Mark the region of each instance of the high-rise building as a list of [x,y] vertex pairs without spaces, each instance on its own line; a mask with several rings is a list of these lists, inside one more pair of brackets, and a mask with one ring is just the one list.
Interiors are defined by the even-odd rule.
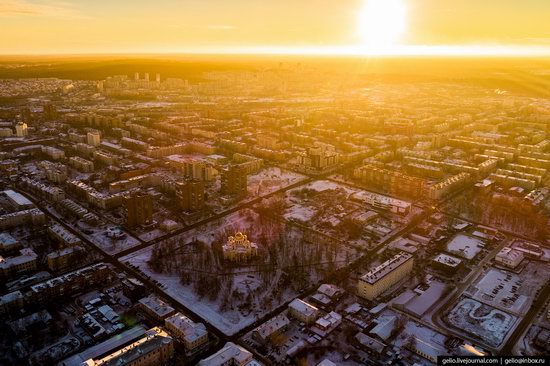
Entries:
[[187,180],[185,181],[176,183],[176,194],[178,198],[180,206],[182,210],[192,212],[201,210],[204,206],[205,187],[205,183],[203,181],[193,180]]
[[161,79],[160,74],[158,73],[156,73],[155,79],[157,83],[160,83]]
[[243,197],[247,195],[247,171],[245,166],[237,165],[232,165],[223,170],[222,169],[221,180],[221,194],[226,195],[231,195],[239,197]]
[[139,72],[135,72],[134,75],[134,80],[137,81],[139,80]]
[[31,121],[32,119],[32,115],[31,111],[29,107],[24,107],[20,109],[21,118],[26,121]]
[[138,225],[148,224],[152,222],[152,199],[150,195],[142,193],[135,193],[127,196],[125,198],[126,211],[127,215],[126,220],[126,224],[131,227]]
[[87,144],[93,146],[99,146],[100,144],[100,133],[96,131],[92,132],[88,132],[87,135]]
[[45,120],[49,121],[57,119],[58,115],[56,106],[50,103],[48,103],[43,106],[43,116]]
[[183,171],[184,177],[195,180],[199,180],[208,181],[213,178],[213,168],[205,162],[201,160],[193,159],[189,159],[184,162],[183,167]]
[[16,131],[16,136],[19,137],[23,137],[28,135],[28,127],[26,123],[22,122],[18,122],[15,127]]

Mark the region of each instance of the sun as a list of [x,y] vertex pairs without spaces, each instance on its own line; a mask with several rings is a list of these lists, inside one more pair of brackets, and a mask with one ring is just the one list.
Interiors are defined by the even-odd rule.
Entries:
[[364,4],[358,15],[357,26],[358,33],[361,39],[362,45],[371,49],[387,49],[397,44],[406,31],[407,21],[407,7],[403,0],[365,0]]

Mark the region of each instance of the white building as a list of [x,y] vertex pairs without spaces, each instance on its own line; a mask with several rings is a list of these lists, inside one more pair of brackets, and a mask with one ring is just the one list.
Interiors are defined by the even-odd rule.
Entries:
[[321,336],[324,337],[338,327],[342,322],[342,316],[332,310],[331,312],[316,320],[313,327],[312,326],[312,331]]
[[302,322],[309,324],[313,323],[316,319],[319,311],[316,307],[300,299],[295,299],[288,305],[288,314],[292,317]]
[[221,350],[214,354],[200,361],[197,365],[204,366],[259,366],[260,364],[253,357],[252,353],[241,347],[231,342],[227,342]]
[[16,131],[16,136],[19,137],[23,137],[28,135],[28,127],[26,123],[22,122],[18,122],[15,127]]
[[524,256],[522,252],[518,250],[508,247],[504,247],[495,257],[495,262],[510,268],[515,268],[521,263],[524,258]]

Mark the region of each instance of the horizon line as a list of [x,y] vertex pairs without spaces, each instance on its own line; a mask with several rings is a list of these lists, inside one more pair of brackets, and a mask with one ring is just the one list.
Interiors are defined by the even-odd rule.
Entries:
[[170,48],[153,48],[145,50],[111,51],[76,51],[72,52],[64,51],[56,52],[0,53],[0,57],[11,57],[82,56],[209,56],[299,56],[324,57],[451,57],[508,57],[512,58],[525,57],[550,57],[550,46],[544,45],[398,45],[375,49],[370,49],[360,45],[346,46],[306,46],[302,47],[272,46],[260,46],[190,49],[186,50]]

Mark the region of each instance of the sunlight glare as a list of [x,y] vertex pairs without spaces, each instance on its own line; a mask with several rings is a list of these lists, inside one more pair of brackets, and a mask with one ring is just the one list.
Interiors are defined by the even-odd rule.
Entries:
[[388,49],[397,44],[406,30],[407,7],[403,0],[366,0],[358,15],[357,26],[358,33],[361,39],[362,46],[372,50]]

